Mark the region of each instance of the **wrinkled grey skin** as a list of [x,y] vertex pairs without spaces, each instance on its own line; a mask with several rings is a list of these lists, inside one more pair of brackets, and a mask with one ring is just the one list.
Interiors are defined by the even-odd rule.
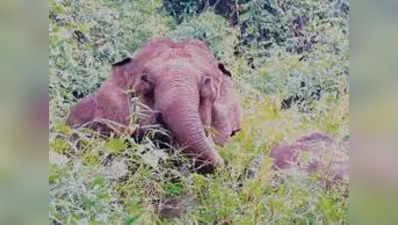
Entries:
[[[228,141],[230,137],[240,130],[239,117],[239,104],[233,88],[233,84],[229,73],[222,64],[215,60],[207,46],[201,41],[193,40],[182,42],[175,42],[165,39],[157,39],[149,42],[130,59],[114,65],[111,76],[97,92],[87,97],[72,108],[68,123],[72,125],[78,125],[92,120],[105,119],[115,121],[125,126],[128,126],[129,104],[128,106],[129,97],[127,91],[131,90],[149,107],[160,114],[162,121],[181,145],[185,146],[184,152],[202,161],[206,165],[217,167],[223,166],[223,160],[215,150],[213,144],[213,138],[215,143],[222,145]],[[155,115],[149,118],[144,124],[153,124]],[[213,131],[211,136],[207,136],[205,131],[209,128]]]

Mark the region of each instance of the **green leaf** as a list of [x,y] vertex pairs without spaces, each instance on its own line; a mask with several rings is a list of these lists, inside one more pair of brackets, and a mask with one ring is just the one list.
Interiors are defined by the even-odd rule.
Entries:
[[134,224],[135,220],[136,222],[136,218],[134,217],[132,217],[128,219],[125,224],[127,225],[131,225]]
[[73,130],[71,129],[72,128],[63,123],[60,123],[58,124],[54,127],[54,130],[59,132],[65,135],[70,136],[73,132]]
[[127,146],[124,142],[124,140],[117,138],[112,138],[105,144],[105,148],[110,151],[117,153],[121,152],[127,148]]

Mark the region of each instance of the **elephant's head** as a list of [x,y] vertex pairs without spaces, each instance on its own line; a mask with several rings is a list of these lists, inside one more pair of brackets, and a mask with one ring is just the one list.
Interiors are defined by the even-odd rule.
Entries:
[[232,85],[232,81],[223,65],[218,63],[211,54],[207,46],[202,42],[194,40],[183,42],[175,42],[165,39],[152,40],[132,57],[132,66],[128,71],[128,87],[134,89],[137,95],[141,97],[144,103],[160,113],[164,123],[173,134],[177,141],[186,147],[184,151],[203,161],[208,164],[218,167],[223,165],[223,161],[214,149],[212,139],[206,136],[206,127],[212,127],[215,131],[214,139],[216,143],[222,144],[226,142],[229,137],[239,130],[239,106]]

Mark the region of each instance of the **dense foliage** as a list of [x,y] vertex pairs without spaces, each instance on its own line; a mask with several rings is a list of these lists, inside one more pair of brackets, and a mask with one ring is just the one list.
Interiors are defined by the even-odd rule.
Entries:
[[[219,1],[191,0],[178,1],[170,0],[50,0],[50,24],[49,28],[50,68],[49,74],[50,104],[50,223],[75,224],[347,224],[347,184],[342,183],[327,189],[321,186],[315,176],[307,176],[297,171],[281,174],[272,170],[269,154],[271,148],[285,141],[290,141],[309,132],[320,131],[336,139],[344,149],[349,136],[348,129],[348,13],[349,9],[347,0],[308,1],[283,0],[223,0]],[[139,144],[128,137],[113,137],[107,138],[88,130],[70,128],[64,124],[70,106],[99,87],[109,74],[111,64],[131,54],[152,37],[167,37],[177,40],[196,38],[205,41],[219,60],[223,61],[232,73],[242,106],[242,131],[227,145],[218,149],[227,164],[226,168],[206,176],[195,173],[180,155],[159,149],[149,135]]]

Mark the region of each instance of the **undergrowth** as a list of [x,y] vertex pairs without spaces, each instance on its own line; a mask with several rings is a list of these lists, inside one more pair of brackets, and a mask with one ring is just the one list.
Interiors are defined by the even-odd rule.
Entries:
[[[304,174],[299,171],[278,172],[271,169],[272,161],[269,155],[271,148],[285,142],[291,142],[304,135],[314,132],[322,132],[334,138],[344,149],[349,138],[348,123],[348,22],[346,1],[320,1],[310,0],[288,6],[284,6],[291,1],[275,0],[235,1],[241,7],[239,24],[232,26],[225,15],[217,15],[212,7],[200,12],[185,7],[197,7],[194,1],[185,1],[170,13],[175,2],[156,0],[149,1],[97,0],[50,0],[50,72],[49,76],[50,96],[50,177],[50,224],[224,224],[347,224],[347,183],[339,183],[329,188],[324,188],[317,177]],[[205,41],[219,60],[224,62],[232,74],[242,108],[242,129],[226,146],[217,148],[226,163],[225,168],[208,175],[197,174],[192,168],[193,162],[183,157],[172,147],[164,150],[150,136],[157,132],[166,132],[156,128],[138,144],[129,136],[106,137],[85,128],[73,129],[64,124],[71,106],[79,100],[99,87],[109,74],[111,64],[131,54],[152,37],[168,37],[175,40],[195,38]],[[284,100],[292,99],[288,107],[282,107]]]

